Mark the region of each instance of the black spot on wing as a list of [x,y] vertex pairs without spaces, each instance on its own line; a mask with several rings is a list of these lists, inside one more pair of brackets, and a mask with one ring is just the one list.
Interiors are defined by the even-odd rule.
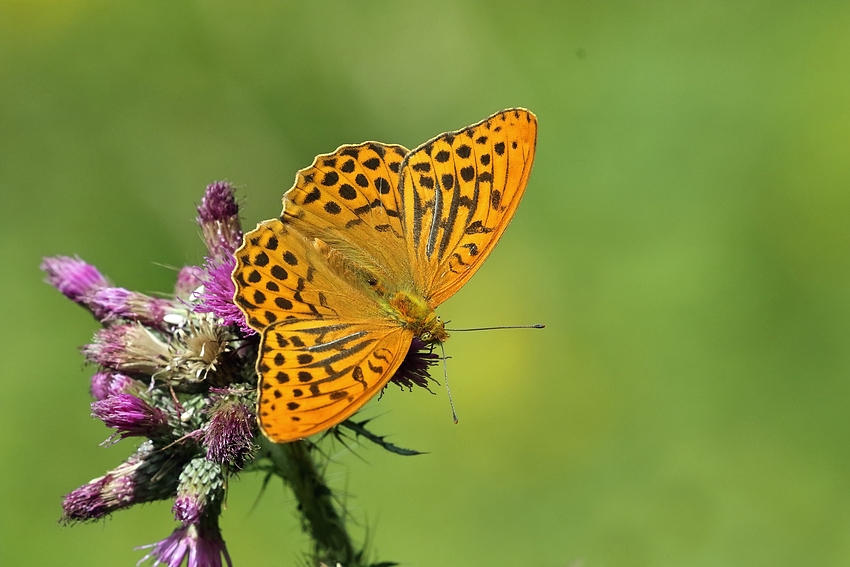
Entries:
[[449,190],[453,188],[454,184],[454,176],[449,173],[441,175],[441,180],[442,186],[444,190]]
[[309,204],[318,200],[321,198],[321,192],[317,187],[313,187],[311,191],[304,197],[302,204]]
[[338,191],[339,195],[344,199],[349,200],[354,200],[357,196],[357,192],[350,184],[345,183],[340,186]]
[[386,179],[382,177],[377,177],[374,182],[376,189],[379,193],[384,195],[389,193],[391,189],[390,183]]

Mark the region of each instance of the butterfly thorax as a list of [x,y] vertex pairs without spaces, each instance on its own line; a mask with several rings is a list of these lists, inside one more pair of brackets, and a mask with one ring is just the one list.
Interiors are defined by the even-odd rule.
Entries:
[[391,311],[391,315],[415,335],[427,343],[437,342],[441,343],[448,339],[449,335],[445,329],[444,324],[436,314],[434,310],[425,299],[407,291],[397,291],[389,299],[388,305]]

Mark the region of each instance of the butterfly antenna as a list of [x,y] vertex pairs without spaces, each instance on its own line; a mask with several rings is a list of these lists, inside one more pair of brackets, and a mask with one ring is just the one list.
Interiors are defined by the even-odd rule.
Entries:
[[444,377],[446,387],[451,408],[453,420],[456,425],[458,423],[458,419],[452,397],[448,381],[447,362],[446,363],[447,358],[445,354],[443,343],[439,343],[443,355]]
[[446,329],[446,331],[453,332],[479,331],[492,330],[515,329],[540,329],[545,328],[545,324],[534,324],[530,325],[501,326],[485,327],[462,329]]

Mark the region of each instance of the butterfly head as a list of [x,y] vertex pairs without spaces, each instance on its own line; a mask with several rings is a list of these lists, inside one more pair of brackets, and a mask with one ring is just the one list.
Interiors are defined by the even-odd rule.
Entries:
[[418,336],[422,341],[429,344],[446,342],[444,341],[448,339],[448,333],[445,329],[443,321],[435,315],[432,321],[422,330]]

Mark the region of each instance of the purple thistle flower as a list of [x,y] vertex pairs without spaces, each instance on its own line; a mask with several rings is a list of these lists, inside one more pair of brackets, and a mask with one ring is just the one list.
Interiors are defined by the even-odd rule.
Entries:
[[205,273],[202,267],[196,266],[184,266],[178,273],[174,289],[174,294],[177,298],[188,301],[192,298],[192,294],[202,285]]
[[173,356],[168,345],[140,324],[113,325],[101,330],[95,335],[93,343],[83,347],[82,352],[89,361],[104,367],[130,372],[141,372],[151,375],[168,366]]
[[198,215],[196,219],[202,230],[203,236],[209,252],[209,257],[219,260],[234,253],[241,243],[242,237],[241,225],[238,215],[238,205],[235,199],[233,186],[227,182],[216,182],[207,186],[206,191],[201,203],[198,207]]
[[157,543],[143,546],[136,549],[150,549],[149,553],[142,558],[137,564],[138,565],[149,559],[154,559],[153,566],[164,565],[171,567],[179,567],[186,558],[186,567],[222,567],[222,555],[228,566],[233,566],[216,521],[189,524],[179,527],[167,538]]
[[201,313],[212,313],[223,320],[225,325],[235,325],[239,327],[243,334],[247,336],[257,333],[248,326],[243,313],[234,303],[235,286],[231,278],[231,274],[236,264],[235,257],[230,254],[217,261],[208,257],[206,264],[206,276],[204,282],[204,290],[200,296],[200,303],[195,307],[195,311]]
[[128,394],[118,394],[91,404],[92,416],[102,420],[106,426],[118,430],[122,438],[133,436],[141,436],[152,437],[161,432],[168,422],[168,418],[164,411],[152,406],[138,397]]
[[428,371],[430,367],[438,364],[440,357],[435,353],[431,352],[429,345],[417,337],[414,337],[405,358],[393,377],[390,381],[402,387],[405,387],[411,390],[414,385],[430,390],[427,383],[432,380]]
[[140,503],[166,498],[174,492],[177,482],[176,474],[162,474],[175,468],[167,462],[173,457],[156,450],[150,441],[142,444],[130,458],[115,469],[73,491],[65,496],[63,503],[63,522],[68,523],[82,521],[97,520],[112,512]]
[[184,315],[185,309],[172,301],[165,299],[151,297],[145,294],[134,292],[118,287],[102,287],[86,297],[84,301],[98,319],[104,323],[113,321],[117,319],[131,319],[155,327],[163,327],[167,315]]
[[63,502],[64,522],[82,521],[98,519],[113,511],[132,504],[133,488],[132,476],[122,471],[120,466],[117,470],[96,479],[66,495]]
[[46,273],[45,281],[57,289],[74,302],[81,303],[86,296],[100,288],[109,285],[105,277],[93,266],[85,262],[78,257],[73,258],[65,256],[46,257],[39,268]]
[[240,401],[222,399],[209,413],[211,417],[205,429],[203,442],[207,449],[207,459],[223,465],[230,465],[239,470],[256,448],[253,442],[256,424],[256,417],[253,411]]

